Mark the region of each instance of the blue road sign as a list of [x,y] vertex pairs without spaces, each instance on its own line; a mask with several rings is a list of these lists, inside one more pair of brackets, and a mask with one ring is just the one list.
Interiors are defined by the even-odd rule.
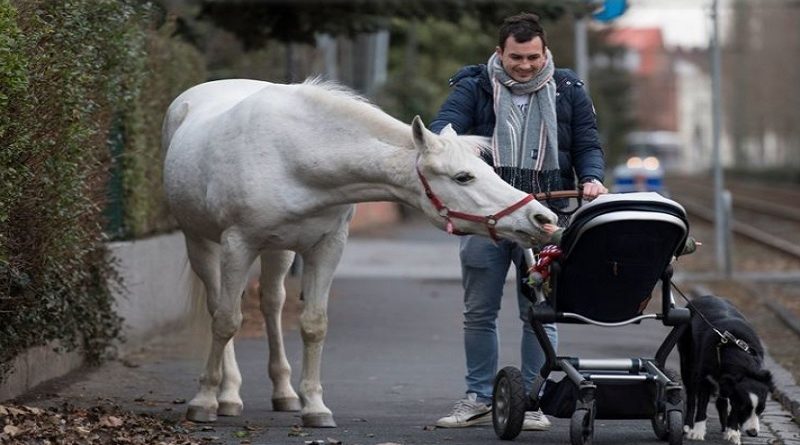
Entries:
[[594,19],[604,22],[608,22],[622,15],[627,8],[627,0],[604,0],[602,9],[593,15]]

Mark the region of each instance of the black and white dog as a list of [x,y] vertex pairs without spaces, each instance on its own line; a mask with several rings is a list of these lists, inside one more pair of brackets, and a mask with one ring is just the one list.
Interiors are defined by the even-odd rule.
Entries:
[[707,406],[711,395],[717,394],[716,403],[724,437],[728,441],[737,445],[741,443],[741,429],[751,436],[757,436],[760,430],[758,415],[762,413],[768,396],[774,388],[771,373],[763,368],[763,346],[745,317],[727,300],[713,296],[704,296],[693,299],[690,308],[693,314],[691,324],[687,326],[678,343],[682,378],[686,391],[685,433],[688,440],[704,440],[706,432]]

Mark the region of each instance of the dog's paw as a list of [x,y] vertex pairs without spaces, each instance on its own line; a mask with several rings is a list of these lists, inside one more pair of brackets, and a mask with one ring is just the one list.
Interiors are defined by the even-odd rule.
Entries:
[[692,429],[688,425],[684,425],[685,437],[690,440],[703,441],[705,437],[706,431],[706,421],[697,421]]
[[727,441],[735,445],[741,445],[741,435],[740,431],[726,428],[723,433],[723,438]]

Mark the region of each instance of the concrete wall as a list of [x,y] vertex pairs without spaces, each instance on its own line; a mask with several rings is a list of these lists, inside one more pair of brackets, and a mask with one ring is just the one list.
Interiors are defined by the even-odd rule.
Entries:
[[124,289],[120,292],[115,292],[117,312],[124,320],[124,333],[127,341],[119,347],[122,355],[139,347],[154,336],[175,329],[186,316],[189,309],[188,291],[186,287],[191,272],[188,265],[183,234],[178,232],[148,239],[110,244],[110,254],[115,260],[115,267],[123,279]]

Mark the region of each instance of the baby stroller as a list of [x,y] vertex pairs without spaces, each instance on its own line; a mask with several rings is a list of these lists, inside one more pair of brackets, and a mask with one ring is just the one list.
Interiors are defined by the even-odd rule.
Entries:
[[[570,418],[570,438],[573,445],[592,444],[595,419],[651,419],[656,436],[672,445],[682,444],[683,424],[682,387],[674,373],[665,369],[666,359],[676,343],[679,327],[690,320],[689,309],[676,307],[670,291],[673,258],[683,253],[688,239],[688,224],[684,209],[678,204],[655,193],[649,192],[601,196],[577,209],[563,233],[557,249],[545,249],[550,253],[561,251],[549,258],[548,281],[539,283],[537,292],[528,295],[533,304],[529,312],[530,322],[546,356],[546,362],[526,396],[520,370],[510,366],[501,370],[495,378],[492,408],[493,423],[496,434],[502,439],[511,440],[521,432],[525,412],[541,408],[545,414],[561,418]],[[656,319],[673,328],[653,358],[591,359],[557,356],[542,323],[581,323],[609,327],[638,323],[646,319]],[[643,314],[659,278],[662,284],[662,306],[659,314]],[[546,380],[552,371],[563,371],[567,376],[558,383]]]

